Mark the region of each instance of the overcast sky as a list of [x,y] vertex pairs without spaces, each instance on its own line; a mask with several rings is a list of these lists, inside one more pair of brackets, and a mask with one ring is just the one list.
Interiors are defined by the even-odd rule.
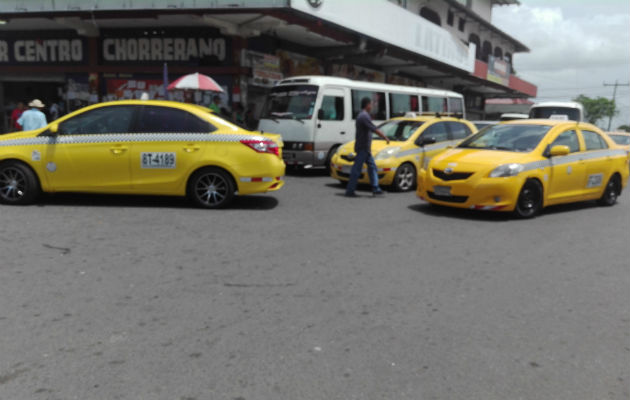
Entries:
[[[531,53],[518,53],[514,58],[515,69],[520,77],[538,85],[538,101],[571,100],[581,93],[591,97],[612,97],[613,87],[603,87],[603,82],[610,83],[628,83],[630,79],[630,0],[521,0],[521,6],[496,6],[493,11],[493,23],[506,32],[522,42],[531,49]],[[619,87],[617,93],[617,103],[620,113],[613,121],[613,130],[622,124],[630,124],[630,87]],[[600,121],[599,125],[605,129],[608,121]]]

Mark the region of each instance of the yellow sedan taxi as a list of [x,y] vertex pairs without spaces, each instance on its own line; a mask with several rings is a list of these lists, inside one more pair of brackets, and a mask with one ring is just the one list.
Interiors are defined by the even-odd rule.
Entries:
[[419,173],[417,193],[420,198],[434,204],[446,206],[481,210],[510,211],[523,218],[533,217],[544,207],[557,204],[598,199],[600,204],[609,206],[614,204],[628,180],[628,151],[618,146],[599,129],[592,124],[552,120],[520,120],[502,123],[485,129],[465,140],[455,148],[438,155]]
[[618,145],[628,150],[630,150],[630,133],[628,132],[607,132],[608,136]]
[[[417,172],[421,165],[450,146],[454,146],[469,135],[476,131],[475,126],[468,121],[456,118],[434,116],[423,116],[412,114],[410,116],[391,119],[377,127],[390,139],[390,144],[375,135],[372,144],[372,151],[378,171],[379,185],[390,186],[397,191],[409,191],[415,187],[417,179]],[[351,169],[356,155],[354,151],[354,140],[340,147],[331,159],[331,176],[344,184],[348,182]],[[369,183],[365,165],[363,171],[358,183]]]
[[244,195],[278,190],[283,186],[284,165],[281,152],[282,142],[279,135],[255,133],[244,130],[215,115],[207,108],[179,102],[130,100],[103,103],[84,108],[61,118],[39,130],[0,135],[0,202],[7,204],[26,204],[35,202],[41,192],[78,192],[188,196],[201,208],[219,208],[227,206],[236,194]]

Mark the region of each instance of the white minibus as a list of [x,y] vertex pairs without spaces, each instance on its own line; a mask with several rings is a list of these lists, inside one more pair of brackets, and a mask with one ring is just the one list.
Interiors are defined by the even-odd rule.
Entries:
[[530,108],[529,115],[529,119],[565,119],[579,122],[583,121],[584,115],[584,110],[582,104],[575,102],[540,102],[535,104]]
[[281,134],[284,142],[283,155],[286,165],[307,168],[329,166],[333,154],[340,145],[355,139],[355,119],[360,111],[361,100],[366,97],[372,99],[373,105],[372,115],[374,123],[378,124],[390,118],[403,116],[408,112],[426,112],[456,114],[465,117],[464,99],[462,95],[451,91],[355,81],[343,78],[323,76],[297,76],[280,81],[268,94],[258,127],[262,131]]

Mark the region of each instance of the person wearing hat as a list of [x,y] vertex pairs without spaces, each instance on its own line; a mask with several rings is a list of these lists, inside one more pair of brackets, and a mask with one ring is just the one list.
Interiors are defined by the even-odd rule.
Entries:
[[35,99],[28,104],[31,109],[24,111],[18,120],[18,124],[22,126],[24,131],[27,131],[39,129],[45,127],[47,123],[45,114],[40,110],[44,108],[44,104],[38,99]]

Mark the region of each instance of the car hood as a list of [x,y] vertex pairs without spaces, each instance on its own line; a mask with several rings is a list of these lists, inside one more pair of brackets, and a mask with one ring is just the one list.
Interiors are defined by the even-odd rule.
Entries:
[[524,163],[533,161],[531,154],[505,151],[455,148],[448,150],[437,156],[432,160],[430,165],[432,168],[443,169],[449,166],[458,170],[465,170],[474,171],[492,169],[504,164],[517,163]]
[[[383,140],[372,140],[371,151],[374,156],[383,150],[389,147],[400,147],[404,146],[405,142],[399,141],[390,141],[390,144],[388,144]],[[341,146],[338,154],[342,155],[346,155],[354,152],[355,141],[351,141]]]

